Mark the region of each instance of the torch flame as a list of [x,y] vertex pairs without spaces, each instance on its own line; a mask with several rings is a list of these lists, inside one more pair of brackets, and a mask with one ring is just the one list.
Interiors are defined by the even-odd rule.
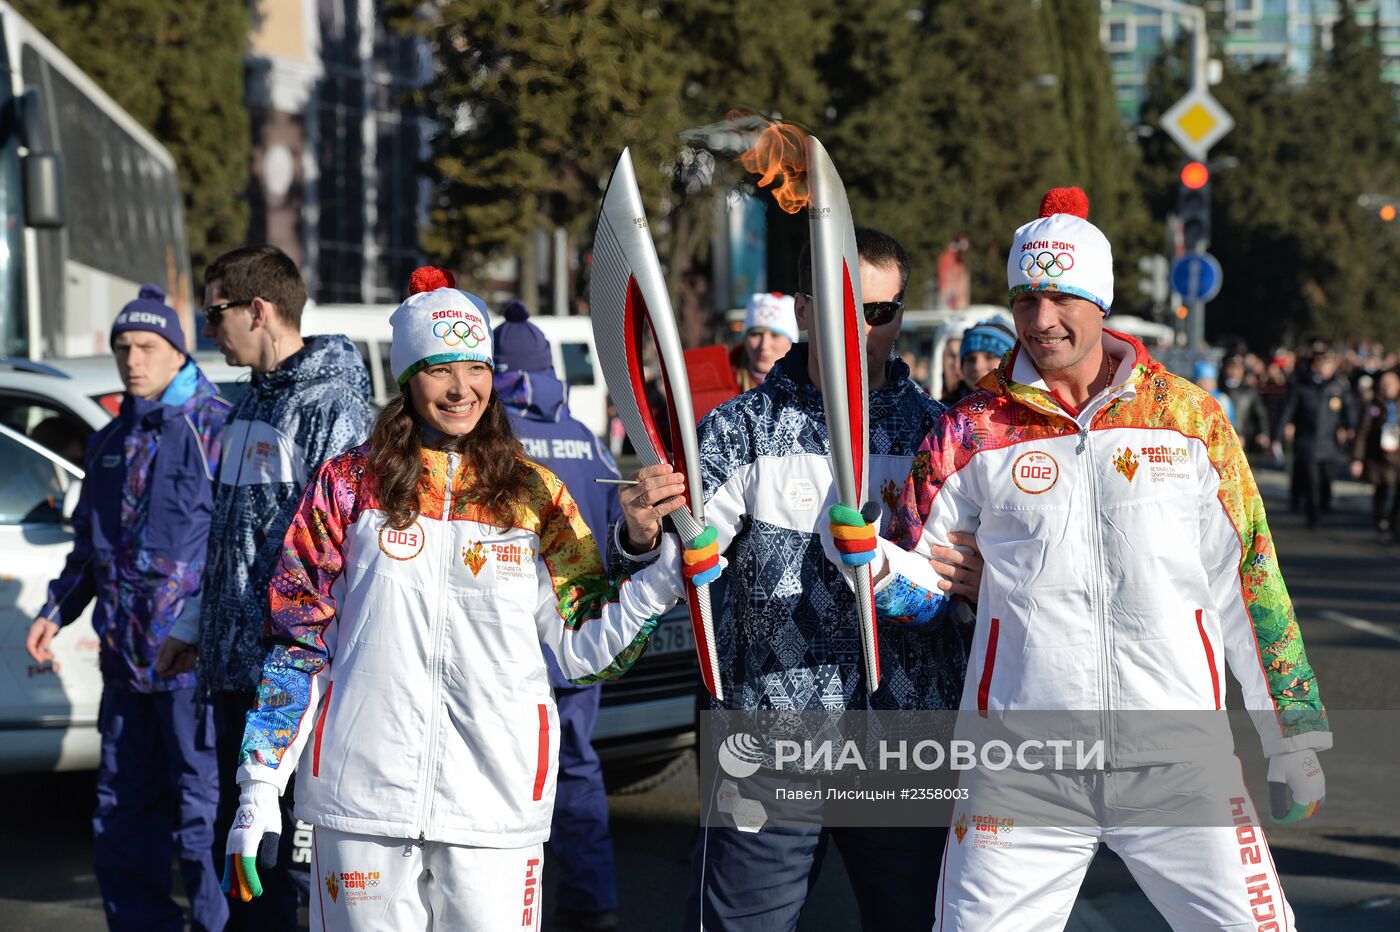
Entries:
[[[758,134],[752,146],[738,157],[745,170],[760,176],[758,186],[765,187],[776,184],[771,193],[781,209],[795,215],[807,206],[809,199],[806,177],[805,144],[808,133],[797,125],[763,121],[767,124]],[[736,122],[741,119],[754,120],[751,115],[737,111],[729,113],[729,119]]]

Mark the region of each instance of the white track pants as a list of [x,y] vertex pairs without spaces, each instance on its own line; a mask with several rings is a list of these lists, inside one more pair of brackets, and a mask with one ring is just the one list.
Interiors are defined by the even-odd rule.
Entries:
[[501,932],[505,930],[539,930],[542,905],[543,845],[514,849],[468,847],[430,842],[422,846],[410,840],[348,834],[316,826],[313,836],[310,929],[314,932],[413,932],[430,929],[445,932]]
[[[1214,768],[1208,790],[1196,765],[1176,765],[1105,772],[966,774],[960,785],[969,789],[968,800],[957,805],[940,873],[936,931],[967,930],[978,932],[1043,932],[1064,928],[1095,850],[1101,840],[1120,856],[1145,894],[1175,930],[1248,930],[1252,932],[1289,932],[1296,929],[1260,825],[1236,762],[1231,761],[1234,776],[1221,777],[1222,768]],[[1174,813],[1214,806],[1216,814],[1176,820]],[[1048,818],[1059,806],[1064,819]]]

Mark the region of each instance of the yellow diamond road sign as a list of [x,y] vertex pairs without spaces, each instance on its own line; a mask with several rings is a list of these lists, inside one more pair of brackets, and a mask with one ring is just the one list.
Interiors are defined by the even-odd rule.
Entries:
[[1167,133],[1192,159],[1204,160],[1210,149],[1233,128],[1234,122],[1230,115],[1205,89],[1192,89],[1162,115],[1160,124]]

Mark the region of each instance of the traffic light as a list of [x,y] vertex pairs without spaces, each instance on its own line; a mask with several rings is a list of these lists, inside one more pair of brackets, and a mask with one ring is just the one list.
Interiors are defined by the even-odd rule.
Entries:
[[1397,216],[1397,207],[1393,204],[1387,203],[1380,207],[1378,214],[1380,220],[1387,223],[1394,221]]
[[1198,251],[1210,245],[1211,230],[1210,170],[1204,163],[1192,161],[1185,164],[1180,171],[1180,184],[1178,192],[1178,215],[1181,219],[1185,249],[1188,253]]
[[1160,255],[1150,255],[1138,258],[1138,266],[1140,274],[1139,285],[1140,290],[1151,299],[1154,305],[1161,305],[1169,299],[1170,287],[1168,280],[1169,264],[1167,257]]

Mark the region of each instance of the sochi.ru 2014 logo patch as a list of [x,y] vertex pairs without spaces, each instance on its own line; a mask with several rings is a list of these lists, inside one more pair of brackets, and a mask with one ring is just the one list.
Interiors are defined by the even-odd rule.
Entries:
[[470,547],[462,547],[461,554],[463,562],[472,572],[474,576],[478,575],[488,559],[488,553],[486,547],[479,541],[472,541]]
[[337,901],[339,893],[339,886],[336,874],[333,872],[327,875],[325,879],[325,884],[327,891],[330,896],[333,903]]
[[416,520],[412,525],[404,529],[395,529],[386,522],[379,530],[378,543],[381,551],[391,558],[400,561],[412,560],[422,552],[425,540],[424,530]]
[[1126,446],[1121,450],[1116,452],[1112,462],[1116,470],[1130,482],[1134,479],[1140,462],[1131,448]]
[[1058,464],[1049,454],[1039,451],[1033,451],[1022,454],[1014,461],[1012,467],[1012,477],[1015,484],[1020,490],[1028,494],[1037,495],[1049,491],[1058,481]]

